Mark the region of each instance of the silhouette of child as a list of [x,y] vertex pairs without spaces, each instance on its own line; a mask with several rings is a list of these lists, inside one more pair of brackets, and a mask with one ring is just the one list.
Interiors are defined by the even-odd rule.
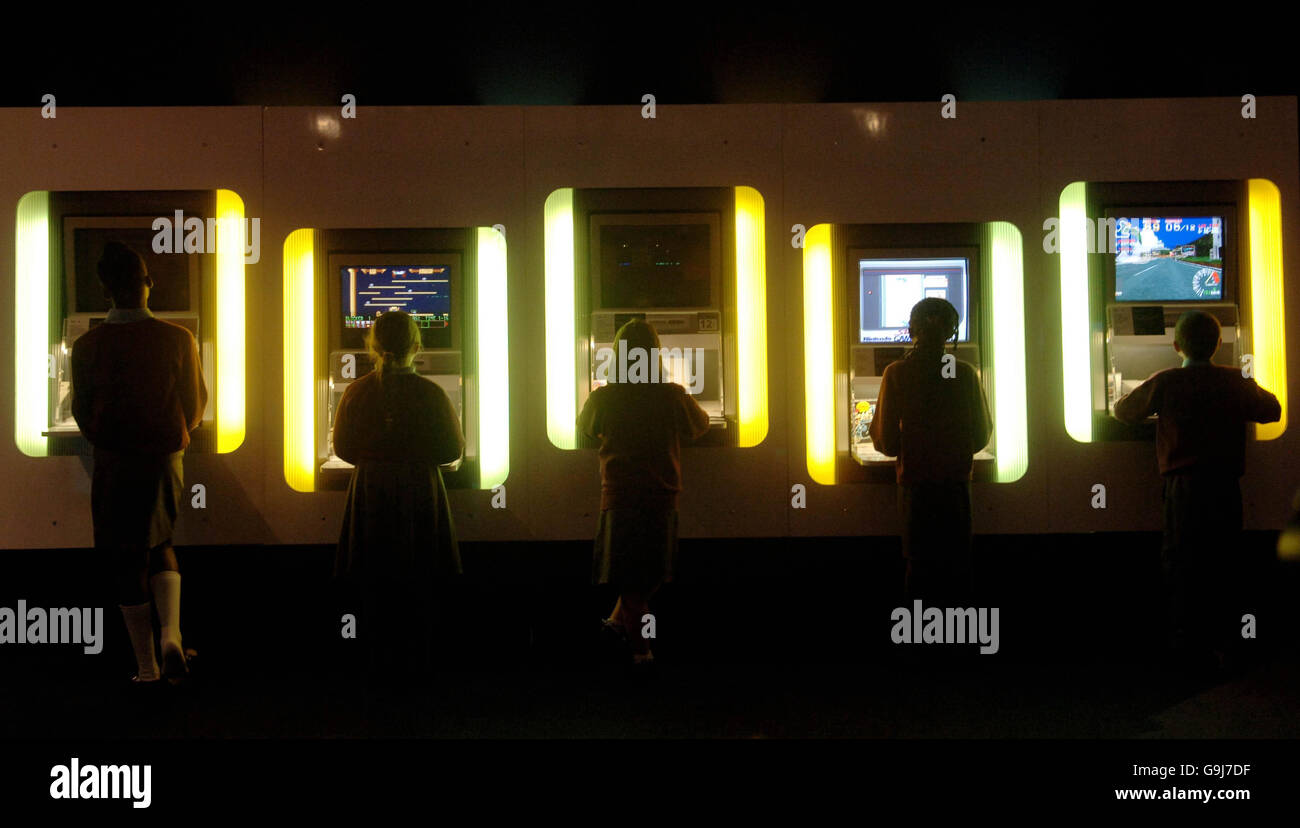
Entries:
[[946,300],[931,297],[919,301],[911,311],[909,329],[914,346],[905,358],[889,365],[882,376],[871,433],[875,448],[887,456],[895,456],[904,557],[906,562],[905,591],[909,599],[920,598],[940,606],[963,606],[969,600],[972,583],[971,546],[971,479],[974,455],[987,444],[991,431],[989,412],[975,367],[965,362],[944,359],[945,342],[957,335],[959,312]]
[[[188,329],[153,317],[146,304],[153,284],[142,257],[120,242],[108,242],[98,264],[98,277],[113,305],[105,321],[76,340],[71,353],[72,413],[81,431],[93,447],[92,514],[95,547],[114,555],[120,606],[137,662],[136,683],[149,684],[163,677],[175,685],[188,675],[188,662],[179,627],[181,579],[171,539],[183,489],[182,457],[192,432],[199,424],[208,398],[196,342]],[[163,669],[158,671],[153,628],[153,609],[157,609]]]
[[[648,612],[648,599],[672,575],[677,545],[677,499],[681,489],[680,446],[683,441],[692,441],[709,431],[708,415],[681,386],[668,380],[661,368],[658,381],[630,370],[625,378],[615,366],[608,384],[591,392],[577,422],[582,433],[599,441],[602,484],[601,510],[594,547],[594,582],[616,586],[620,597],[605,625],[629,643],[635,664],[646,664],[654,657],[642,633],[642,617]],[[625,342],[629,368],[640,358],[647,367],[659,357],[660,341],[653,327],[642,320],[632,320],[616,333],[615,354]]]
[[1243,524],[1239,479],[1243,473],[1247,422],[1276,422],[1282,414],[1277,398],[1234,368],[1213,365],[1212,358],[1222,341],[1219,320],[1202,310],[1184,312],[1176,323],[1174,349],[1185,358],[1182,367],[1158,372],[1115,404],[1115,418],[1132,424],[1157,414],[1157,457],[1164,480],[1164,532],[1162,555],[1175,649],[1212,650],[1222,666],[1229,653],[1228,641],[1240,639],[1231,616],[1241,597],[1237,541]]
[[396,310],[379,316],[370,330],[368,345],[375,359],[375,370],[351,384],[342,396],[335,415],[333,437],[336,454],[356,467],[350,482],[335,566],[335,578],[358,604],[357,632],[374,664],[395,670],[423,671],[430,665],[433,629],[429,614],[422,610],[437,577],[461,574],[461,562],[440,466],[459,460],[465,444],[455,407],[440,386],[417,375],[412,364],[421,344],[420,331],[411,315]]

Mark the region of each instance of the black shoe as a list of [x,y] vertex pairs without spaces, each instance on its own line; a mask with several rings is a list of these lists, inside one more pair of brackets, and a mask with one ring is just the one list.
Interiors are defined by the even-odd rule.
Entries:
[[189,660],[192,654],[197,655],[193,650],[165,650],[163,661],[163,678],[173,687],[178,687],[186,685],[190,677]]
[[143,711],[152,711],[158,709],[158,705],[163,702],[166,694],[167,682],[159,678],[151,680],[142,680],[138,674],[131,678],[130,683],[124,687],[124,702]]
[[656,660],[651,652],[640,656],[632,655],[626,663],[625,672],[626,679],[633,687],[644,687],[656,683],[659,676],[659,672]]
[[615,622],[608,618],[601,619],[600,631],[603,638],[613,641],[615,640],[626,643],[627,639],[626,632],[622,625]]
[[609,653],[618,653],[620,657],[630,653],[630,644],[625,630],[622,626],[607,619],[602,619],[598,638],[602,651]]

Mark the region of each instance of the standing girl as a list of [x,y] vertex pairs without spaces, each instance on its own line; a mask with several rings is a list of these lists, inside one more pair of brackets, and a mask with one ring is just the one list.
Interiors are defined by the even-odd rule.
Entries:
[[[709,428],[708,414],[679,385],[668,381],[661,369],[657,375],[662,381],[637,381],[613,372],[609,384],[592,392],[579,417],[579,430],[598,441],[602,481],[601,509],[594,549],[594,582],[614,585],[620,597],[605,624],[630,643],[635,664],[651,662],[654,657],[641,631],[650,596],[672,575],[677,545],[677,497],[681,490],[680,443],[701,437]],[[627,353],[629,365],[643,358],[646,366],[659,359],[660,343],[654,328],[640,319],[627,322],[616,334],[615,353]]]
[[358,604],[357,637],[371,643],[366,649],[382,668],[423,670],[430,662],[433,628],[426,607],[436,578],[461,573],[461,564],[440,466],[454,463],[462,456],[464,441],[457,413],[445,392],[435,383],[416,375],[412,363],[421,343],[419,329],[410,315],[396,310],[377,317],[367,342],[375,360],[375,370],[349,386],[338,405],[333,432],[335,454],[356,467],[351,479],[334,573]]

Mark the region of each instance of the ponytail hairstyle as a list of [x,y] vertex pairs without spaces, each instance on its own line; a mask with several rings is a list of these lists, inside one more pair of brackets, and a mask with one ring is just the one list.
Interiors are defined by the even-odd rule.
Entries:
[[385,369],[405,365],[407,360],[419,350],[421,342],[419,327],[410,315],[402,311],[389,311],[378,316],[368,332],[367,343],[369,350],[375,361],[375,369],[382,379]]
[[909,330],[914,352],[920,345],[946,345],[949,340],[953,340],[958,333],[960,318],[958,311],[951,303],[944,299],[936,297],[928,297],[915,304],[911,312],[909,323]]

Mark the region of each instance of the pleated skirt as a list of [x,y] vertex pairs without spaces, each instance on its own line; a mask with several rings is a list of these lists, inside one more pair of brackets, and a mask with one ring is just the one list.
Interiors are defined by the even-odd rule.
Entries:
[[593,552],[593,583],[612,585],[620,591],[649,595],[665,581],[671,580],[675,567],[678,544],[678,514],[676,510],[667,511],[630,509],[602,510],[598,523]]

